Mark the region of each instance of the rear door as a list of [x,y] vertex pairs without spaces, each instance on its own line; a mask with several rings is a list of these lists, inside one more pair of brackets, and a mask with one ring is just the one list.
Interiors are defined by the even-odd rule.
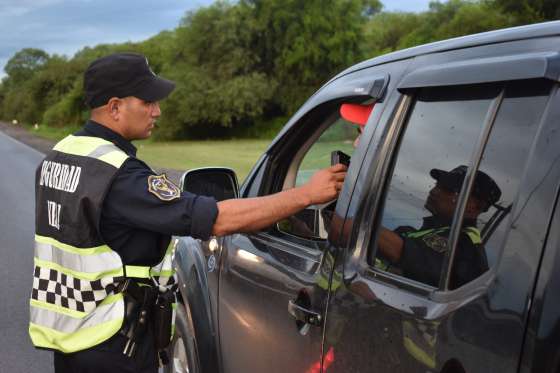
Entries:
[[[549,126],[550,97],[556,95],[558,83],[545,72],[558,58],[556,53],[512,54],[506,58],[487,55],[503,53],[499,47],[478,49],[486,56],[476,59],[476,49],[418,58],[415,69],[400,82],[397,108],[374,138],[358,178],[364,187],[353,195],[344,229],[347,252],[335,266],[343,285],[333,290],[327,316],[324,348],[331,358],[326,372],[360,372],[372,370],[400,372],[489,372],[517,370],[534,281],[553,206],[539,203],[540,198],[554,198],[555,189],[536,155],[554,147],[539,135]],[[460,166],[467,166],[465,181],[455,196],[454,208],[447,222],[434,212],[434,170],[450,171]],[[501,195],[495,204],[479,211],[474,224],[468,199],[479,192],[474,181],[477,171],[485,172],[500,187]],[[395,233],[403,240],[402,251],[396,260],[383,251],[383,231]],[[484,260],[469,261],[472,253],[464,251],[475,246],[481,248]],[[477,243],[465,246],[465,238]],[[439,235],[429,229],[447,232]]]
[[353,188],[353,176],[359,168],[367,143],[355,153],[352,145],[358,133],[357,128],[340,118],[339,109],[342,102],[378,103],[369,121],[378,120],[384,106],[383,94],[390,78],[389,71],[372,71],[367,69],[343,77],[327,85],[300,110],[268,150],[257,169],[250,176],[242,191],[245,198],[269,194],[305,183],[316,170],[330,166],[330,151],[341,150],[353,156],[351,170],[339,200],[322,206],[314,206],[260,233],[232,235],[224,239],[219,252],[220,271],[218,304],[219,330],[223,372],[319,372],[322,353],[322,320],[327,298],[331,271],[336,253],[332,248]]

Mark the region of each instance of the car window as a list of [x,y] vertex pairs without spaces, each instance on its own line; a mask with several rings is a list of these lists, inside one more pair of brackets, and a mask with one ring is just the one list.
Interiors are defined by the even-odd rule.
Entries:
[[391,272],[434,287],[438,285],[455,207],[462,184],[451,185],[452,175],[459,177],[464,172],[477,145],[490,104],[500,91],[498,87],[482,85],[478,86],[423,89],[419,91],[413,104],[400,142],[384,201],[384,206],[375,253],[370,262],[378,269]]
[[[288,173],[284,182],[284,188],[302,185],[307,182],[314,173],[331,165],[331,153],[338,150],[351,158],[362,128],[357,122],[351,122],[347,115],[356,120],[355,114],[365,123],[373,107],[373,103],[354,103],[336,101],[326,104],[320,112],[322,116],[313,118],[312,122],[316,129],[300,149],[293,154]],[[305,239],[320,240],[326,239],[328,230],[336,202],[336,201],[324,205],[311,206],[295,215],[283,220],[276,225],[277,232],[294,236]],[[345,118],[341,113],[342,105],[346,105]]]
[[[380,270],[391,272],[434,287],[438,286],[446,255],[455,206],[462,192],[463,183],[473,151],[479,146],[479,137],[492,99],[501,88],[488,86],[467,89],[431,89],[420,92],[412,110],[400,147],[386,197],[376,253],[372,264]],[[495,120],[469,195],[451,269],[449,289],[457,288],[479,277],[496,263],[502,242],[509,226],[511,208],[516,196],[520,179],[551,87],[542,81],[508,83],[505,87],[504,98]],[[400,253],[396,248],[401,242]]]

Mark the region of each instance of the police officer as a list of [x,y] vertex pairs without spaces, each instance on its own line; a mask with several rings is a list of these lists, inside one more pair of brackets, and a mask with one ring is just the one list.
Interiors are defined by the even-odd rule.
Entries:
[[[467,166],[459,166],[450,171],[435,169],[430,170],[430,176],[436,180],[436,185],[430,191],[425,204],[426,209],[433,215],[425,218],[420,229],[409,227],[398,227],[394,232],[382,227],[378,241],[379,250],[382,256],[402,271],[403,276],[434,286],[438,286],[452,221],[457,201],[467,170]],[[501,190],[492,178],[482,171],[477,171],[472,191],[468,199],[466,207],[451,277],[450,288],[457,288],[473,280],[485,272],[488,268],[487,260],[476,221],[479,214],[486,211],[500,199]]]
[[259,230],[293,214],[309,205],[327,202],[336,198],[344,180],[346,167],[338,165],[317,172],[306,185],[260,198],[216,201],[212,198],[182,192],[163,175],[157,175],[142,161],[136,158],[136,149],[130,141],[148,138],[161,112],[158,102],[168,96],[174,88],[174,83],[155,75],[142,54],[118,53],[101,58],[91,63],[84,75],[86,102],[91,109],[91,117],[82,130],[58,142],[38,167],[36,175],[36,220],[34,280],[30,303],[30,336],[35,346],[54,350],[55,372],[157,372],[158,354],[154,345],[154,331],[150,323],[154,298],[151,289],[158,287],[165,295],[166,288],[173,287],[170,235],[188,235],[201,239],[233,233]]

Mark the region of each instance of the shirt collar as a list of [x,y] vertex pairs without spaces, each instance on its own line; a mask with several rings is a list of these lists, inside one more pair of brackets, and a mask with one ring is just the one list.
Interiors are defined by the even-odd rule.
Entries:
[[80,135],[86,135],[98,137],[104,139],[113,143],[122,150],[129,156],[136,156],[137,149],[131,142],[123,137],[119,134],[109,128],[98,123],[92,120],[88,120],[83,129],[83,130],[78,133]]

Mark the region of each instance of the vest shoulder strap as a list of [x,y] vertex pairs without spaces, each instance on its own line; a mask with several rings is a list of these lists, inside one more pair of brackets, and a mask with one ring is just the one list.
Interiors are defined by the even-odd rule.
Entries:
[[482,243],[480,231],[475,227],[467,227],[463,229],[463,232],[467,234],[467,235],[471,240],[473,244],[480,244]]
[[119,169],[121,166],[128,157],[128,155],[111,142],[97,137],[85,136],[79,136],[69,135],[54,146],[53,150],[68,154],[93,158],[109,164]]

